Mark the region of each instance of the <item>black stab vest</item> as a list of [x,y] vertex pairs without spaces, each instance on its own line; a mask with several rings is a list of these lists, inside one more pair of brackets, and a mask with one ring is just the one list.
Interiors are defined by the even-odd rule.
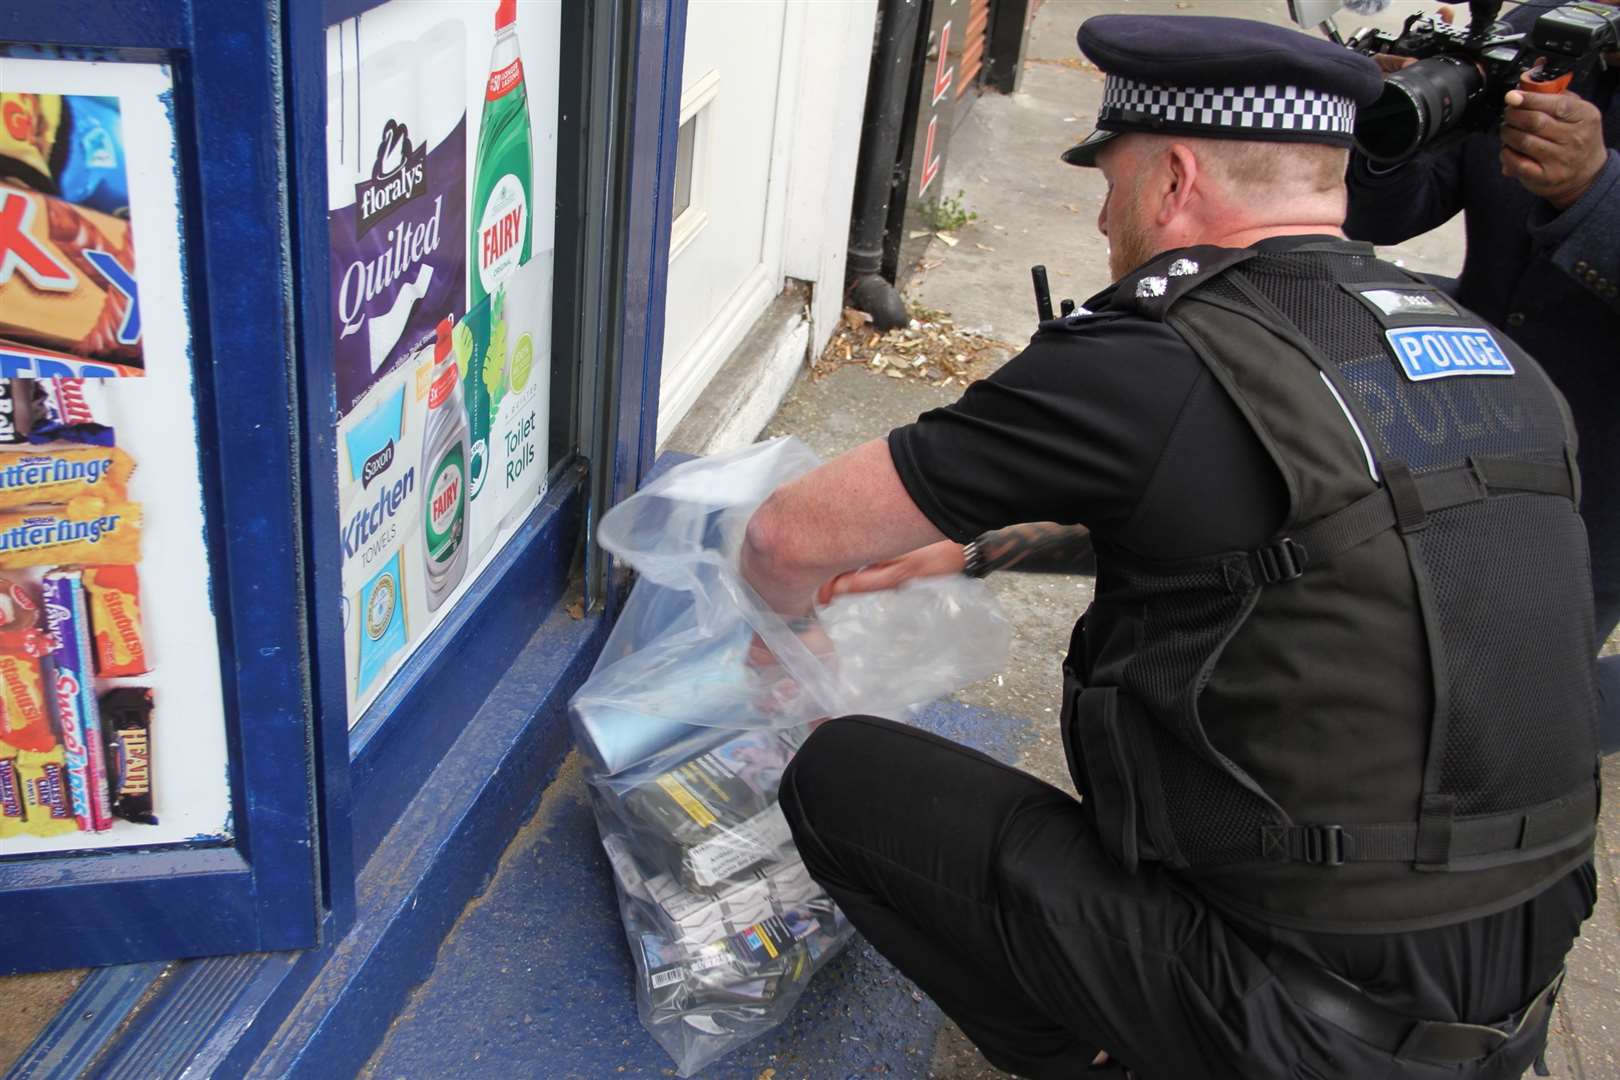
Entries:
[[1590,855],[1598,802],[1594,620],[1573,430],[1564,400],[1536,363],[1501,333],[1361,244],[1322,241],[1279,252],[1205,247],[1167,253],[1121,281],[1106,302],[1173,327],[1236,403],[1285,480],[1290,502],[1286,523],[1266,547],[1165,563],[1099,540],[1096,600],[1076,628],[1065,670],[1064,740],[1071,770],[1106,848],[1127,870],[1153,860],[1194,879],[1210,899],[1251,918],[1302,929],[1372,932],[1443,925],[1508,907],[1537,893]]

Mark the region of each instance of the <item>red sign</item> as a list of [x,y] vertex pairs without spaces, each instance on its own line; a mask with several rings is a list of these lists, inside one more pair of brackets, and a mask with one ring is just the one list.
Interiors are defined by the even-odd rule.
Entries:
[[952,26],[952,22],[946,21],[940,29],[938,48],[938,56],[931,104],[937,104],[950,89],[954,79],[955,70],[954,65],[947,66]]
[[929,121],[923,158],[924,163],[918,187],[918,197],[922,196],[940,170],[943,156],[935,152],[935,143],[939,119],[937,112]]

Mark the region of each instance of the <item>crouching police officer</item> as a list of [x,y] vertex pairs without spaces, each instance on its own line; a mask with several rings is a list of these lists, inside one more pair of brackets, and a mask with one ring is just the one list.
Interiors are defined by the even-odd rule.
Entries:
[[861,716],[828,721],[808,740],[783,781],[781,800],[806,863],[871,942],[932,996],[998,1067],[1033,1078],[1069,1077],[1112,1058],[1144,1078],[1519,1077],[1541,1051],[1566,952],[1595,899],[1591,848],[1597,804],[1591,593],[1570,414],[1542,369],[1511,340],[1420,280],[1343,237],[1345,164],[1356,108],[1378,97],[1381,76],[1371,60],[1291,31],[1240,19],[1098,16],[1080,28],[1080,49],[1107,74],[1098,130],[1064,157],[1103,170],[1110,190],[1099,220],[1118,281],[1072,317],[1044,323],[1024,352],[961,398],[777,491],[749,523],[743,572],[776,611],[805,618],[817,596],[963,566],[963,541],[1027,566],[1089,526],[1099,563],[1095,602],[1076,627],[1064,673],[1063,740],[1081,801],[961,746],[907,727]]

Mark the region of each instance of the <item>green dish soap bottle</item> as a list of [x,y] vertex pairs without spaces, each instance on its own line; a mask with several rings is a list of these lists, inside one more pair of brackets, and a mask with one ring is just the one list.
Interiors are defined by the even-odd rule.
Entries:
[[530,257],[532,204],[532,139],[528,103],[516,28],[516,0],[499,0],[495,20],[496,32],[476,154],[469,245],[469,311],[494,292]]

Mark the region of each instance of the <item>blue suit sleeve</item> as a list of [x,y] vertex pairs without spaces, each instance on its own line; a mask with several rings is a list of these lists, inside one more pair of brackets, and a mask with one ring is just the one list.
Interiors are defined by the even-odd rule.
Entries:
[[1620,151],[1610,149],[1603,169],[1584,196],[1566,210],[1559,212],[1543,201],[1529,224],[1529,232],[1538,249],[1546,253],[1553,263],[1613,311],[1620,312]]
[[1457,145],[1441,150],[1421,153],[1406,163],[1384,170],[1372,165],[1358,152],[1353,152],[1347,178],[1349,205],[1344,232],[1353,239],[1383,245],[1400,243],[1443,225],[1464,207],[1464,185],[1461,164],[1462,145]]

